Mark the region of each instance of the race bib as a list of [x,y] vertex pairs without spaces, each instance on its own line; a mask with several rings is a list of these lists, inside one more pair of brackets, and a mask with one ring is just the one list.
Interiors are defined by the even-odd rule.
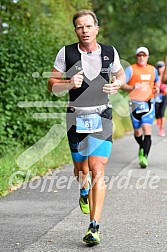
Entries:
[[90,114],[85,114],[77,115],[76,118],[76,132],[79,133],[90,133],[99,132],[103,130],[102,125],[102,120],[100,115],[96,113],[92,113]]

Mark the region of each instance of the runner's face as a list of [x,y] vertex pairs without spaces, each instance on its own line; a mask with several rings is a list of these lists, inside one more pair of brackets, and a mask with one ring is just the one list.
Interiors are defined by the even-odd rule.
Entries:
[[92,16],[90,15],[85,15],[80,17],[75,21],[76,25],[75,31],[79,40],[80,43],[84,45],[90,45],[94,42],[96,42],[96,36],[98,32],[98,26],[94,24],[94,20]]
[[146,66],[147,65],[148,57],[150,57],[143,52],[141,52],[137,54],[137,64],[141,66]]

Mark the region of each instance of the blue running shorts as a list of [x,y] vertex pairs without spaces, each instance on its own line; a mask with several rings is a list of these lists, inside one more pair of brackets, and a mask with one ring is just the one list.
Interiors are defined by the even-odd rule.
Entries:
[[109,157],[111,152],[112,146],[112,108],[107,107],[109,108],[106,109],[101,113],[102,125],[103,130],[99,132],[91,133],[77,133],[76,130],[76,115],[75,111],[71,110],[70,106],[67,110],[66,120],[67,128],[67,133],[69,145],[71,152],[72,157],[75,162],[81,162],[88,159],[89,156],[96,156]]
[[155,102],[148,101],[149,106],[149,110],[148,112],[144,112],[139,114],[136,113],[136,110],[132,111],[130,115],[131,117],[132,124],[134,129],[138,129],[142,127],[143,124],[148,124],[152,125],[154,121],[155,115]]

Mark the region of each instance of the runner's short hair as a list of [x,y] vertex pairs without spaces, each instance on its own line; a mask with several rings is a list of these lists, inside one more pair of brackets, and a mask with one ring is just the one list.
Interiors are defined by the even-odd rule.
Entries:
[[98,21],[95,13],[90,10],[83,9],[78,11],[74,14],[73,19],[73,24],[75,28],[76,26],[76,24],[75,23],[78,18],[82,16],[89,15],[91,15],[92,16],[94,20],[94,24],[98,26]]

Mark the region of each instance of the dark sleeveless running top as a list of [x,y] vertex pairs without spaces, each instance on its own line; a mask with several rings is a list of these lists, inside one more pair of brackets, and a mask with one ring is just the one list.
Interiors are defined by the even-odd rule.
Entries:
[[[81,87],[77,89],[71,89],[69,92],[69,106],[88,107],[101,105],[109,103],[108,102],[108,95],[102,91],[103,85],[109,82],[109,78],[108,74],[109,70],[109,66],[111,66],[114,60],[114,50],[112,46],[108,46],[101,44],[100,43],[101,48],[101,52],[102,66],[100,74],[94,79],[90,81],[84,74],[84,80]],[[65,47],[65,55],[66,69],[67,75],[66,73],[66,78],[69,79],[74,75],[77,73],[82,70],[81,55],[81,54],[78,50],[78,43],[76,43],[66,46]]]

